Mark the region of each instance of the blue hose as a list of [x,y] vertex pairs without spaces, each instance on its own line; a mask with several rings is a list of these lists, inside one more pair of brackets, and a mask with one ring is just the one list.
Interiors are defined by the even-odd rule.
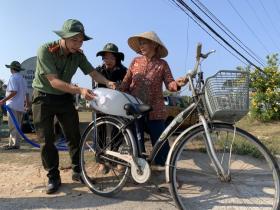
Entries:
[[[3,105],[3,108],[7,110],[7,113],[8,111],[10,115],[14,125],[16,128],[18,132],[26,142],[37,148],[40,148],[40,145],[27,138],[28,137],[24,134],[19,126],[19,125],[12,111],[7,105]],[[65,144],[65,140],[64,138],[60,138],[57,143],[56,146],[59,151],[64,151],[68,150],[67,146]]]

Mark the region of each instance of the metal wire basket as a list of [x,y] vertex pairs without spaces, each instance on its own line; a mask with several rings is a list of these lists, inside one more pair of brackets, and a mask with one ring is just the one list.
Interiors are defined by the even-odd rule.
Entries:
[[249,73],[247,72],[231,70],[221,70],[211,77],[207,78],[205,85],[205,97],[204,103],[209,115],[210,119],[222,121],[232,123],[236,122],[246,115],[249,110]]

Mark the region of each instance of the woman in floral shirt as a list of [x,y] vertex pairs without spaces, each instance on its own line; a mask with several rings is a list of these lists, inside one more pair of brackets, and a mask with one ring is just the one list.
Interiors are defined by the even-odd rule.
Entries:
[[[142,137],[144,137],[144,129],[149,133],[153,146],[165,128],[166,111],[164,103],[162,84],[163,82],[168,90],[173,92],[179,90],[181,86],[185,85],[186,81],[186,78],[181,78],[175,81],[172,75],[171,71],[167,62],[161,58],[168,56],[168,51],[155,32],[144,32],[144,33],[128,38],[128,43],[131,48],[141,56],[134,58],[121,85],[120,89],[129,93],[134,96],[138,97],[144,103],[152,106],[152,110],[147,119],[139,120]],[[169,144],[166,142],[157,156],[155,160],[156,165],[164,166],[169,149]]]

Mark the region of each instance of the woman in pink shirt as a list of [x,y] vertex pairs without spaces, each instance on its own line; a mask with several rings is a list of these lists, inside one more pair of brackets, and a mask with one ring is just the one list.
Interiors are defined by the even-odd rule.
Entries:
[[[129,46],[137,53],[141,55],[135,58],[134,58],[121,85],[120,89],[129,93],[134,96],[138,97],[144,103],[152,106],[152,111],[150,112],[148,117],[139,121],[142,137],[144,137],[144,129],[150,134],[152,144],[153,146],[165,128],[166,111],[164,103],[162,84],[163,82],[167,90],[174,92],[179,90],[181,86],[186,84],[186,78],[180,78],[175,81],[170,70],[168,63],[162,59],[168,55],[168,51],[155,32],[145,32],[138,35],[130,37],[128,41]],[[169,149],[169,144],[166,142],[157,156],[155,160],[156,165],[164,166]]]

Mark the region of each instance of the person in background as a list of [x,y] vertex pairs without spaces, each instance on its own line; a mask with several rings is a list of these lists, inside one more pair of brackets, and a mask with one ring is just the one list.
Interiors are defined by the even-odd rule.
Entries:
[[[6,94],[4,98],[0,100],[0,106],[4,105],[6,102],[6,104],[11,110],[15,118],[18,123],[19,127],[21,127],[22,119],[24,113],[26,109],[28,109],[30,103],[29,102],[29,96],[27,90],[27,85],[26,81],[20,73],[20,71],[24,70],[18,61],[14,61],[9,65],[5,65],[8,69],[9,67],[12,74],[9,80],[6,90]],[[19,149],[20,147],[20,136],[14,124],[10,113],[8,113],[8,125],[10,133],[9,141],[8,145],[5,145],[4,148],[6,150]]]
[[[0,100],[4,98],[6,93],[7,86],[8,85],[4,84],[3,83],[2,88]],[[1,109],[2,109],[3,116],[7,116],[7,111],[2,105]]]
[[[120,86],[120,90],[127,92],[136,97],[137,97],[144,103],[152,106],[152,110],[149,114],[147,118],[143,118],[138,121],[142,137],[144,140],[144,129],[149,133],[152,145],[154,145],[165,128],[166,109],[164,103],[162,84],[164,83],[167,90],[174,92],[179,90],[181,86],[186,84],[186,78],[179,78],[178,80],[174,80],[171,71],[167,62],[161,58],[168,56],[168,51],[167,49],[159,38],[156,33],[151,31],[152,32],[145,32],[135,36],[130,37],[128,40],[128,45],[137,53],[141,55],[135,58],[134,58],[130,65],[127,73],[123,80],[122,84]],[[169,144],[166,142],[155,159],[155,164],[159,166],[164,166],[169,149]]]
[[[5,98],[6,87],[4,90],[4,83],[0,78],[0,99],[1,101],[4,97]],[[0,113],[0,126],[2,126],[3,120],[4,110],[5,110],[3,106],[1,106]],[[1,137],[0,135],[0,139],[1,141]]]
[[35,77],[32,85],[34,89],[32,102],[33,120],[38,138],[42,142],[41,149],[41,157],[44,168],[47,172],[48,182],[46,193],[49,194],[56,192],[61,185],[61,181],[59,169],[59,156],[58,151],[55,145],[54,122],[54,116],[59,122],[65,135],[69,150],[72,166],[72,181],[82,181],[80,175],[81,169],[79,165],[80,138],[79,121],[78,113],[73,102],[73,94],[79,94],[87,100],[92,100],[95,96],[91,90],[71,84],[71,79],[79,67],[84,74],[88,74],[99,83],[106,85],[106,87],[115,89],[115,83],[110,81],[96,71],[86,57],[81,49],[83,42],[91,39],[85,32],[83,24],[79,21],[74,19],[69,19],[64,22],[61,30],[54,32],[62,39],[44,44],[40,47],[37,54],[37,59]]
[[[110,80],[119,84],[121,83],[126,73],[127,69],[125,66],[123,66],[121,62],[124,60],[124,54],[121,52],[119,52],[118,48],[115,44],[111,43],[107,43],[104,47],[102,51],[100,51],[95,55],[97,56],[101,56],[103,61],[102,65],[99,66],[95,69],[99,72],[105,77],[109,80]],[[105,87],[104,85],[100,84],[95,84],[93,79],[93,88],[96,87]]]

